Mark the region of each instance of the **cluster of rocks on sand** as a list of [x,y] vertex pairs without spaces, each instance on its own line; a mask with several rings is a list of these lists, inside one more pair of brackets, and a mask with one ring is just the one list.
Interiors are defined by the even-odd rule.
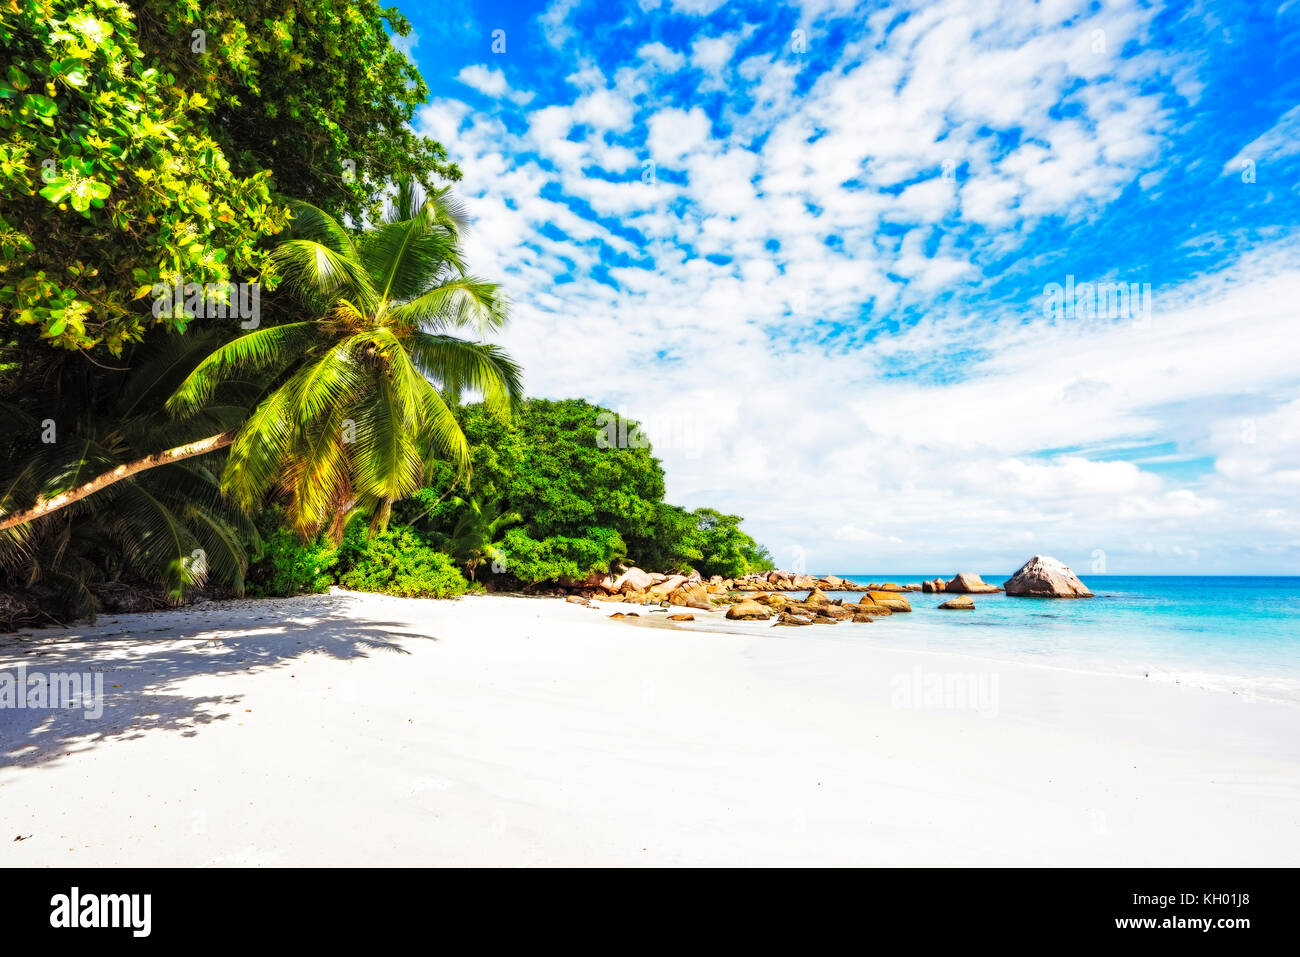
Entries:
[[[712,610],[720,603],[727,604],[738,600],[746,593],[760,594],[770,592],[807,591],[863,591],[877,586],[864,586],[836,576],[815,577],[783,570],[752,574],[733,579],[715,575],[706,580],[696,572],[689,575],[656,573],[634,567],[622,569],[618,574],[595,575],[582,582],[570,583],[569,588],[580,598],[643,604],[664,604]],[[903,590],[903,586],[888,585],[885,590]]]
[[814,588],[806,598],[794,599],[779,592],[764,593],[742,599],[727,609],[726,618],[733,620],[767,620],[775,617],[777,625],[798,626],[813,624],[835,624],[841,621],[868,623],[876,618],[913,610],[909,602],[897,591],[867,591],[855,604],[841,599],[831,599],[822,588]]
[[[598,576],[570,585],[569,601],[588,605],[598,601],[723,612],[728,620],[771,620],[788,626],[849,620],[864,622],[896,612],[912,611],[902,592],[919,590],[920,586],[889,583],[864,585],[836,576],[813,576],[782,570],[752,574],[733,579],[715,575],[706,580],[701,575],[668,575],[631,567],[610,575]],[[829,597],[826,592],[866,592],[858,603],[851,603]],[[667,615],[670,621],[693,621],[695,615],[685,610]],[[636,611],[616,612],[610,617],[623,618],[640,617]],[[808,591],[807,598],[793,599],[785,592]]]
[[[683,608],[667,616],[670,621],[693,621],[696,617],[685,608],[708,612],[723,611],[727,620],[773,620],[779,625],[834,624],[844,620],[867,624],[877,618],[913,610],[904,593],[950,593],[956,595],[937,607],[952,610],[975,610],[972,595],[1005,591],[1010,596],[1041,597],[1091,597],[1091,593],[1066,566],[1052,558],[1036,555],[1001,587],[983,582],[977,573],[959,573],[949,580],[939,578],[919,583],[898,584],[893,582],[861,584],[835,576],[817,577],[781,570],[730,578],[648,572],[636,567],[620,569],[619,574],[595,575],[585,581],[570,583],[568,601],[588,605],[595,601]],[[858,602],[830,598],[827,592],[862,592]],[[614,612],[616,618],[639,617],[638,612]],[[806,598],[792,598],[785,592],[808,591]]]

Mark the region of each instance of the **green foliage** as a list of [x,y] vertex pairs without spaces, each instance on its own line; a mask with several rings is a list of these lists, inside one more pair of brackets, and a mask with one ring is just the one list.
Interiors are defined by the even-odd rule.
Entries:
[[449,556],[433,547],[426,536],[409,527],[392,527],[371,535],[364,523],[354,520],[349,525],[338,550],[339,567],[338,582],[342,587],[358,591],[377,592],[405,597],[449,598],[466,593],[471,587]]
[[634,557],[641,566],[648,569],[669,571],[690,569],[701,570],[702,551],[700,551],[694,515],[682,507],[661,502],[644,534],[644,540]]
[[[505,529],[522,521],[519,513],[505,511],[499,501],[466,500],[456,496],[448,501],[443,501],[428,505],[419,518],[426,521],[432,520],[436,527],[438,518],[450,515],[453,523],[449,534],[437,536],[439,545],[459,562],[471,579],[475,580],[478,566],[485,561],[500,561],[503,556],[498,544]],[[428,498],[431,490],[421,490],[416,499]]]
[[[471,494],[521,515],[525,526],[508,533],[501,545],[508,572],[523,581],[579,579],[621,560],[662,571],[696,569],[703,574],[733,577],[773,567],[768,553],[740,528],[741,518],[704,508],[694,512],[664,502],[664,474],[649,442],[609,443],[608,424],[612,412],[579,399],[553,401],[535,399],[525,402],[506,423],[477,404],[457,409],[469,445],[472,465]],[[425,509],[426,528],[448,534],[458,514],[448,499],[455,476],[445,468],[432,483],[427,495],[440,501],[436,509]],[[637,422],[626,422],[628,436],[639,433]]]
[[[379,199],[389,184],[408,178],[432,188],[438,180],[459,180],[460,172],[438,142],[416,135],[411,128],[416,109],[428,99],[429,89],[411,61],[390,43],[389,32],[407,37],[411,25],[396,9],[368,0],[148,0],[141,4],[141,45],[155,57],[160,70],[176,77],[176,85],[205,97],[221,120],[211,131],[241,176],[273,168],[277,190],[358,222],[380,218]],[[200,52],[194,30],[204,30]]]
[[338,548],[332,542],[319,538],[304,542],[301,536],[285,527],[277,527],[265,540],[261,558],[250,567],[248,575],[248,592],[257,597],[274,597],[326,592],[333,581],[333,572],[338,560]]
[[28,0],[0,4],[0,42],[6,53],[0,89],[0,319],[58,349],[104,349],[115,356],[157,323],[183,328],[191,316],[153,316],[146,296],[155,284],[260,281],[269,292],[277,281],[265,239],[283,230],[288,215],[281,196],[302,198],[338,215],[377,220],[386,184],[408,178],[429,187],[461,175],[439,143],[414,133],[409,124],[429,90],[411,62],[391,44],[387,27],[404,36],[410,25],[401,15],[370,0],[309,0],[287,5],[277,0],[147,0],[130,5],[114,0]]
[[183,329],[187,316],[158,320],[138,302],[157,282],[220,282],[236,278],[259,279],[272,287],[276,276],[260,240],[282,229],[287,212],[273,200],[268,170],[253,167],[236,174],[209,129],[212,98],[177,85],[174,77],[157,69],[139,45],[131,9],[115,0],[37,0],[0,7],[0,43],[8,55],[0,90],[0,315],[21,330],[29,327],[51,346],[71,350],[102,346],[115,355],[159,321]]
[[[118,580],[163,585],[172,595],[207,582],[239,589],[259,540],[245,515],[264,507],[267,493],[287,493],[300,531],[333,519],[339,533],[346,506],[358,499],[385,519],[390,500],[418,487],[424,469],[467,461],[459,429],[425,374],[449,397],[476,388],[503,411],[518,391],[518,371],[498,349],[451,335],[456,329],[500,326],[506,304],[496,287],[468,275],[458,253],[459,210],[444,192],[423,203],[417,188],[460,176],[440,145],[411,131],[410,121],[429,90],[387,33],[408,34],[404,17],[369,0],[0,0],[0,411],[9,426],[0,435],[0,514],[11,515],[114,467],[251,422],[257,437],[227,452],[148,470],[43,518],[0,532],[0,587],[58,589],[66,605],[92,610],[91,585]],[[261,282],[263,334],[230,343],[236,324],[151,309],[155,284]],[[298,545],[274,528],[253,577],[259,589],[318,588],[327,545]],[[169,417],[160,408],[202,358],[219,354],[184,390]],[[301,197],[292,245],[271,249],[291,218],[286,196]],[[342,229],[336,216],[379,224],[365,236]],[[360,312],[339,311],[336,293],[347,288]],[[402,183],[387,217],[381,203],[394,181]],[[324,327],[338,320],[346,331],[331,340]],[[291,286],[274,294],[283,265]],[[344,279],[331,272],[351,252]],[[47,421],[58,440],[41,440]]]
[[521,529],[512,529],[506,533],[500,547],[506,572],[521,581],[532,583],[547,581],[574,581],[584,579],[594,572],[608,572],[613,561],[625,556],[626,546],[617,532],[604,528],[589,528],[576,537],[553,535],[540,540],[531,537]]
[[734,578],[748,573],[771,570],[774,566],[770,553],[740,529],[741,516],[723,514],[713,509],[701,508],[690,514],[695,528],[687,534],[692,546],[701,555],[696,568],[704,576],[718,575]]
[[506,506],[524,516],[529,535],[539,540],[553,536],[581,539],[592,528],[613,529],[625,541],[631,557],[639,561],[641,552],[650,549],[664,491],[663,470],[649,447],[601,448],[598,440],[605,434],[597,419],[608,410],[579,399],[553,401],[532,399],[523,404],[508,423],[500,422],[479,405],[462,410],[466,438],[472,447],[473,493],[503,500]]

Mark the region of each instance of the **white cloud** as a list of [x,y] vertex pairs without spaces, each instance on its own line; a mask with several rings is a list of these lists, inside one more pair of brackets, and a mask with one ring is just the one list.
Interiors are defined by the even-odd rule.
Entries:
[[1250,162],[1256,166],[1272,164],[1288,157],[1300,154],[1300,106],[1296,106],[1281,116],[1275,125],[1244,147],[1224,165],[1224,175],[1241,173]]
[[455,79],[485,95],[496,98],[508,98],[522,105],[532,101],[534,94],[529,91],[519,91],[511,88],[503,71],[496,68],[489,68],[479,64],[471,64],[461,69]]
[[712,13],[722,6],[725,0],[670,0],[671,7],[675,12],[697,16],[706,16]]
[[637,50],[637,57],[652,63],[660,69],[669,72],[674,72],[682,68],[686,62],[686,58],[680,53],[669,48],[661,42],[656,41],[642,46]]
[[856,545],[885,543],[892,544],[902,544],[902,539],[891,535],[887,536],[876,533],[850,523],[841,526],[835,530],[832,537],[837,541],[848,542]]
[[715,37],[699,37],[692,46],[691,59],[692,65],[712,73],[719,73],[729,64],[734,54],[739,37],[735,35],[724,35]]
[[537,17],[549,44],[558,49],[563,47],[576,36],[576,32],[568,22],[569,17],[580,4],[582,0],[555,0]]

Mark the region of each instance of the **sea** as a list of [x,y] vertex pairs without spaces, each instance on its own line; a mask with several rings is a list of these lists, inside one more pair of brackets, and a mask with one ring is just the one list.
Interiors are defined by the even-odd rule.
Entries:
[[[983,658],[1059,667],[1072,670],[1141,676],[1154,680],[1220,690],[1300,705],[1300,577],[1262,577],[1119,576],[1094,574],[1083,579],[1096,596],[1091,599],[1038,599],[1009,597],[1002,593],[974,595],[975,611],[939,610],[938,605],[951,595],[907,592],[913,613],[894,615],[869,627],[871,640],[885,646],[964,653]],[[952,574],[834,573],[858,584],[893,582],[907,585]],[[986,583],[1001,585],[1011,574],[981,574]],[[829,597],[855,601],[862,592],[835,592]]]

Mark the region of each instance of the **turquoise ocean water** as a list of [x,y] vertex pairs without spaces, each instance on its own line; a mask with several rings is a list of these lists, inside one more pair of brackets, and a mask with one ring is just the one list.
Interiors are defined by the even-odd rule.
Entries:
[[[893,616],[870,627],[872,640],[899,647],[962,652],[995,659],[1020,661],[1080,670],[1136,675],[1300,703],[1300,577],[1220,577],[1084,575],[1084,581],[1097,597],[1078,600],[1010,598],[1002,594],[974,595],[976,611],[940,611],[937,607],[948,595],[907,593],[914,613]],[[857,583],[915,583],[952,574],[836,573]],[[983,581],[1000,585],[1009,574],[983,574]],[[855,600],[861,593],[839,592],[830,597]]]

